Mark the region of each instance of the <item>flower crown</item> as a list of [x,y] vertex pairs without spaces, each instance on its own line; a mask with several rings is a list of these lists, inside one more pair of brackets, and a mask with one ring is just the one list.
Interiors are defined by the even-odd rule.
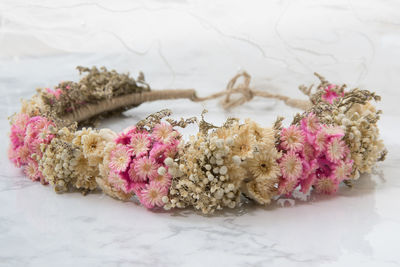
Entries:
[[[264,206],[283,197],[296,196],[307,196],[312,190],[318,193],[332,194],[336,192],[341,182],[349,186],[359,178],[360,173],[369,173],[377,161],[384,160],[387,152],[379,135],[377,124],[381,111],[375,109],[371,102],[381,100],[375,93],[357,88],[347,91],[345,85],[340,86],[331,84],[319,75],[320,83],[316,88],[300,86],[301,90],[310,100],[299,100],[250,88],[250,76],[245,72],[237,75],[228,83],[227,90],[203,98],[197,97],[195,90],[151,90],[141,72],[137,79],[105,69],[78,67],[79,72],[88,72],[79,82],[65,81],[53,88],[39,89],[31,99],[23,102],[21,111],[10,118],[11,124],[9,158],[18,167],[23,167],[27,176],[34,181],[52,185],[57,193],[79,190],[84,194],[100,188],[104,193],[114,198],[127,201],[135,195],[142,205],[149,209],[162,208],[166,209],[192,207],[205,213],[211,213],[224,207],[235,208],[242,204],[246,198]],[[303,113],[296,115],[289,127],[282,127],[283,118],[279,117],[271,127],[263,127],[248,118],[243,122],[231,117],[221,126],[215,126],[205,121],[202,113],[201,120],[195,117],[176,121],[169,117],[171,111],[163,110],[153,114],[131,127],[118,134],[108,129],[78,128],[78,123],[82,125],[93,124],[97,119],[123,111],[149,101],[184,98],[194,101],[203,101],[224,96],[222,106],[229,109],[250,100],[255,96],[279,99],[291,106],[303,109]],[[178,130],[192,123],[197,123],[200,131],[185,142]],[[238,84],[238,78],[244,78],[243,83]]]

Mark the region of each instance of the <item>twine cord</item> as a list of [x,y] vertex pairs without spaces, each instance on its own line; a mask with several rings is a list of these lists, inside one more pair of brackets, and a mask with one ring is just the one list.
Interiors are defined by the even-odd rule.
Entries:
[[[310,101],[306,100],[294,99],[283,95],[270,93],[266,91],[257,90],[250,88],[251,76],[246,72],[241,72],[234,76],[227,84],[226,90],[204,97],[198,97],[194,89],[177,89],[155,90],[138,93],[134,93],[103,100],[96,103],[90,103],[80,107],[64,115],[63,119],[73,122],[81,122],[103,113],[124,108],[137,106],[143,103],[159,100],[178,99],[188,99],[194,102],[202,102],[208,100],[216,99],[225,96],[225,97],[221,102],[223,109],[231,109],[252,100],[256,96],[260,97],[276,99],[283,101],[286,105],[304,110],[308,109],[311,105]],[[243,83],[238,83],[239,78],[243,78]],[[239,97],[234,97],[232,96],[239,93]]]

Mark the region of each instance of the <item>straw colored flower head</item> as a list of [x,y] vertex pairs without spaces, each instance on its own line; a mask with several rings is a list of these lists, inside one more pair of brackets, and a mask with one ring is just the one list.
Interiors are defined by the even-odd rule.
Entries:
[[144,177],[144,179],[141,177],[137,175],[135,168],[135,163],[136,162],[132,161],[129,166],[129,168],[127,172],[128,174],[129,179],[133,182],[142,182],[146,180]]
[[81,146],[82,144],[82,137],[87,135],[91,132],[94,131],[90,128],[83,128],[80,130],[75,132],[73,141],[72,142],[73,144],[77,146]]
[[27,164],[30,159],[31,153],[31,152],[27,144],[23,145],[25,146],[21,146],[16,149],[16,158],[17,166],[19,166]]
[[301,129],[305,131],[314,134],[320,129],[320,125],[319,121],[317,117],[314,113],[309,113],[308,115],[301,120]]
[[288,128],[286,128],[282,129],[281,134],[281,145],[283,149],[287,150],[300,151],[303,147],[304,139],[304,135],[298,126],[294,125],[292,125]]
[[75,158],[75,162],[74,170],[77,172],[75,173],[81,174],[85,173],[89,167],[88,159],[82,154],[84,153],[78,153],[80,154],[76,157]]
[[280,166],[282,174],[282,176],[286,179],[294,180],[297,179],[301,176],[303,169],[302,162],[300,158],[292,151],[288,152],[289,153],[284,154],[280,161]]
[[110,171],[109,165],[110,161],[111,153],[115,148],[117,144],[114,142],[108,142],[105,147],[103,153],[103,161],[100,165],[99,163],[99,172],[102,178],[103,179],[107,177]]
[[159,184],[159,183],[153,181],[148,184],[141,191],[138,195],[140,201],[143,205],[149,209],[151,209],[155,207],[160,207],[164,206],[163,197],[167,196],[168,192],[166,188]]
[[279,166],[277,162],[279,155],[275,148],[276,147],[265,147],[259,152],[255,153],[253,158],[247,160],[247,167],[251,174],[256,178],[275,179],[280,174],[280,170]]
[[332,140],[328,142],[326,147],[327,151],[326,155],[329,160],[335,163],[339,162],[342,158],[343,159],[345,152],[345,143],[341,140],[338,138],[333,138]]
[[92,130],[89,134],[82,136],[83,154],[84,152],[85,157],[89,158],[99,157],[97,156],[102,155],[105,145],[104,139],[100,136],[100,134]]
[[37,181],[40,180],[42,175],[41,174],[38,168],[38,163],[33,160],[29,160],[26,166],[24,167],[24,171],[27,176],[33,181]]
[[240,131],[238,135],[234,140],[233,152],[234,154],[239,156],[243,159],[247,158],[248,157],[252,157],[256,143],[256,140],[254,136],[250,134],[248,130],[244,131]]
[[161,143],[154,143],[152,147],[149,154],[149,157],[153,159],[158,163],[160,163],[164,162],[165,158],[167,157],[166,154],[166,150],[169,149],[169,145]]
[[247,183],[245,183],[243,192],[250,198],[257,202],[257,203],[261,205],[265,205],[270,203],[273,196],[277,195],[277,186],[278,180],[276,179],[272,179],[258,178],[254,180]]
[[139,133],[137,134],[136,134],[131,137],[130,144],[128,145],[129,149],[129,150],[134,156],[139,157],[147,154],[148,150],[150,146],[150,139],[147,134],[143,133]]
[[348,178],[352,171],[353,162],[351,161],[342,161],[336,166],[335,167],[333,172],[335,177],[340,181],[344,180],[344,179]]
[[[239,128],[238,127],[232,128],[234,127],[219,127],[215,132],[216,136],[220,139],[223,139],[232,138],[237,130]],[[234,128],[238,128],[237,129],[236,129]]]
[[244,124],[241,126],[243,130],[244,131],[248,131],[249,134],[255,137],[256,141],[256,142],[260,143],[264,145],[270,145],[274,143],[274,132],[272,128],[266,128],[262,127],[254,121],[250,120],[251,119],[246,119]]
[[117,145],[111,152],[111,154],[109,163],[109,167],[112,171],[117,172],[122,172],[126,170],[129,165],[131,161],[130,153],[128,151],[127,147],[126,147],[122,145]]
[[320,152],[325,150],[328,137],[325,131],[323,130],[319,130],[316,135],[315,137],[314,146],[316,150]]
[[133,161],[134,165],[134,171],[135,169],[137,179],[141,181],[145,181],[148,179],[153,180],[158,174],[157,170],[158,170],[159,165],[152,159],[147,157],[142,157]]
[[153,136],[155,140],[160,141],[164,143],[168,143],[170,141],[175,137],[177,133],[173,130],[172,126],[168,123],[163,122],[156,125],[155,126],[153,130],[152,135]]
[[[158,175],[153,178],[153,181],[157,182],[159,185],[164,187],[168,189],[171,184],[171,180],[172,178],[170,174],[166,172],[162,174],[160,174],[160,171],[159,172],[158,170]],[[161,166],[159,169],[160,170],[161,167],[162,168]]]

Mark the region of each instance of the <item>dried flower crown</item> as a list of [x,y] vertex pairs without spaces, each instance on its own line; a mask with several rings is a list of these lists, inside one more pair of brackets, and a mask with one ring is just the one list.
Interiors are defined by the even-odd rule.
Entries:
[[[307,101],[250,89],[250,76],[245,72],[237,75],[228,83],[227,90],[204,98],[197,97],[195,90],[151,90],[142,73],[136,80],[127,75],[104,69],[78,67],[79,71],[89,73],[78,82],[67,81],[61,83],[53,89],[40,89],[29,101],[24,101],[20,112],[11,117],[9,158],[17,167],[23,167],[26,174],[30,179],[54,186],[56,193],[67,192],[76,189],[85,194],[98,188],[111,197],[126,201],[136,195],[142,205],[150,209],[157,208],[166,209],[192,207],[205,213],[211,213],[224,207],[235,208],[243,203],[244,196],[262,205],[268,204],[283,197],[306,195],[311,192],[332,194],[336,192],[341,182],[350,185],[361,173],[370,172],[376,162],[384,159],[387,152],[379,135],[377,124],[381,111],[375,109],[371,102],[381,99],[371,91],[356,89],[347,91],[345,86],[332,85],[316,73],[321,82],[313,93],[313,87],[300,86],[300,90],[309,97]],[[153,114],[131,127],[118,134],[108,129],[78,128],[78,123],[92,123],[103,116],[123,111],[147,101],[182,98],[199,101],[221,97],[226,96],[222,103],[225,108],[232,108],[258,96],[283,100],[287,104],[304,110],[303,114],[297,114],[289,127],[282,127],[282,118],[278,118],[272,127],[263,127],[249,119],[241,123],[238,119],[230,118],[220,128],[205,121],[204,117],[175,120],[169,118],[170,110],[163,110]],[[198,122],[199,132],[185,142],[177,129]],[[244,78],[244,83],[238,84],[238,78]],[[240,94],[240,98],[233,98],[234,94]]]

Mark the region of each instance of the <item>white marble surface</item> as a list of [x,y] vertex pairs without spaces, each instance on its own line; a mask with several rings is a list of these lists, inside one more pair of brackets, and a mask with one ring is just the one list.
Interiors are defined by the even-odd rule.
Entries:
[[[399,208],[400,188],[400,142],[398,136],[399,127],[400,17],[400,2],[395,0],[277,1],[100,1],[4,1],[0,1],[0,138],[0,204],[0,266],[267,266],[399,266],[400,218]],[[98,193],[83,197],[77,193],[56,195],[51,188],[29,181],[6,158],[8,124],[7,117],[19,109],[19,98],[32,96],[34,88],[55,85],[59,80],[76,79],[75,65],[104,65],[135,74],[142,69],[153,88],[197,88],[202,96],[223,89],[228,79],[241,69],[245,69],[252,74],[255,87],[301,97],[296,89],[299,84],[316,82],[311,73],[316,70],[334,82],[341,82],[377,91],[384,99],[379,105],[385,113],[379,125],[389,152],[387,160],[379,165],[374,175],[363,175],[353,189],[342,187],[336,197],[312,197],[311,201],[284,208],[273,206],[262,208],[249,204],[238,210],[219,213],[211,217],[204,217],[190,210],[168,213],[152,213],[134,203],[121,203]],[[251,117],[265,125],[270,125],[278,114],[290,117],[297,111],[274,101],[257,99],[229,113],[222,110],[216,100],[197,105],[185,100],[145,104],[103,124],[117,131],[164,107],[172,108],[176,117],[199,115],[203,107],[209,108],[208,121],[219,123],[229,116]],[[195,132],[195,128],[188,128],[185,135]]]

